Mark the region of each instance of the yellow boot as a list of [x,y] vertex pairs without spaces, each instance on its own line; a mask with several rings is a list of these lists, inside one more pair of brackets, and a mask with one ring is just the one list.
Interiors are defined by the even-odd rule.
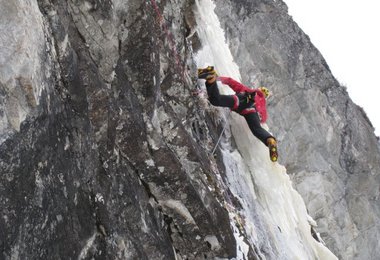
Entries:
[[277,146],[277,142],[273,137],[269,137],[267,140],[267,145],[269,149],[270,158],[272,162],[276,162],[278,158]]

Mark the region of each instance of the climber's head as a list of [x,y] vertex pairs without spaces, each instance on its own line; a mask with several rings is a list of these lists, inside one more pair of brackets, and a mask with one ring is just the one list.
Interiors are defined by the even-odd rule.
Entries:
[[264,94],[265,98],[268,98],[270,94],[270,91],[265,87],[259,87],[258,89]]

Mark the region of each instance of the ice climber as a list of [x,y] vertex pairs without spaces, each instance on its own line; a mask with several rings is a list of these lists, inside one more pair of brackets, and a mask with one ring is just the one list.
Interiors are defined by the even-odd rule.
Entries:
[[[264,87],[253,89],[246,86],[229,77],[218,76],[213,66],[209,66],[202,69],[198,69],[198,79],[206,79],[206,85],[209,101],[213,106],[227,107],[241,115],[245,118],[250,129],[255,136],[268,147],[271,161],[276,162],[278,158],[277,145],[276,139],[260,125],[267,120],[266,103],[266,99],[269,95],[269,90]],[[216,80],[220,80],[224,84],[228,86],[235,91],[235,95],[220,95]]]

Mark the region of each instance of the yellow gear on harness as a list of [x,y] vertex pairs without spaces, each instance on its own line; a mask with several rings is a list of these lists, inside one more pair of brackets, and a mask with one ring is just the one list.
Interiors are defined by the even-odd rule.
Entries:
[[257,88],[265,95],[265,98],[269,98],[267,97],[271,94],[269,90],[265,87],[261,87]]

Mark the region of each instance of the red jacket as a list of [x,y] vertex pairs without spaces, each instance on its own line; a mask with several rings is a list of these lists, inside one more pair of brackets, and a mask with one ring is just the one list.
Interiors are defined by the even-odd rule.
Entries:
[[266,102],[264,93],[260,90],[258,89],[254,89],[250,88],[239,82],[229,77],[225,77],[221,76],[217,78],[224,84],[227,85],[237,93],[241,93],[245,92],[252,93],[256,93],[255,95],[255,99],[254,101],[256,110],[259,114],[261,119],[261,123],[265,123],[267,119]]

